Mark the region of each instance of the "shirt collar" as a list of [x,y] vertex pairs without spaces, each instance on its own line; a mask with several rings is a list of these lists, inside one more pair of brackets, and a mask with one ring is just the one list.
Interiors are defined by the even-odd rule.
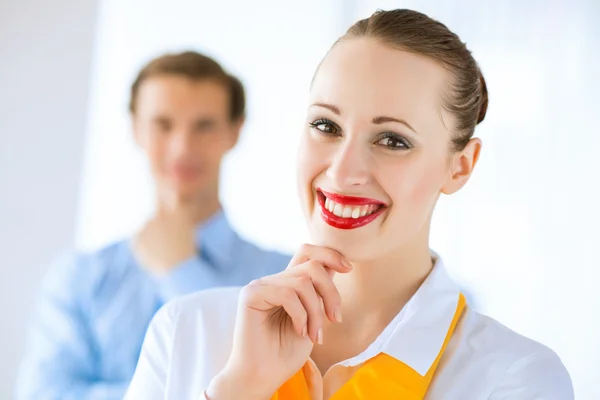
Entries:
[[224,212],[220,210],[203,223],[196,228],[196,245],[200,250],[200,255],[216,267],[223,268],[231,264],[233,249],[237,235],[231,226]]
[[380,353],[384,353],[397,359],[410,367],[423,376],[427,373],[441,350],[457,309],[460,293],[458,286],[454,283],[448,274],[440,258],[434,254],[434,267],[422,285],[400,312],[369,347],[366,351],[339,364],[346,366],[354,366],[364,362]]

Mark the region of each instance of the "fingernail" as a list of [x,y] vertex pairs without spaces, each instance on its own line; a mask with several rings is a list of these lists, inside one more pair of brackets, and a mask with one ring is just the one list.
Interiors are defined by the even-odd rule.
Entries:
[[307,337],[307,327],[305,324],[302,330],[302,337]]
[[346,259],[342,258],[342,260],[341,260],[343,265],[348,269],[352,269],[353,268],[352,264],[348,261]]
[[319,344],[323,344],[323,331],[321,327],[318,331],[317,336],[317,343]]
[[342,316],[341,309],[338,307],[337,306],[334,310],[334,319],[338,322],[342,322]]

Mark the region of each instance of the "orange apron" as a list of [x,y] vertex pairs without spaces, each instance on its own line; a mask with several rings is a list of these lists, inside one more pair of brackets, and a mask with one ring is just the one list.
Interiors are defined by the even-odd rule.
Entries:
[[[443,354],[450,340],[466,304],[465,297],[461,293],[454,317],[439,353],[426,375],[422,376],[407,365],[385,353],[381,353],[365,362],[347,382],[332,396],[329,400],[352,400],[385,399],[420,400],[424,398]],[[270,400],[311,400],[309,389],[302,369],[280,387]]]

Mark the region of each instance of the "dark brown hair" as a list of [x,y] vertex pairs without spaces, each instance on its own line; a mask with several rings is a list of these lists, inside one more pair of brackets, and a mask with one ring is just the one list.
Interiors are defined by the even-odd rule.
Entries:
[[245,114],[245,93],[244,88],[239,79],[227,73],[216,61],[209,57],[194,51],[187,51],[182,53],[170,54],[166,54],[152,60],[142,68],[131,87],[129,110],[133,115],[136,110],[136,105],[137,97],[141,84],[148,79],[160,75],[179,75],[194,80],[202,80],[207,79],[216,81],[220,83],[229,91],[230,99],[230,117],[232,121],[237,121],[244,118]]
[[478,65],[465,45],[456,34],[452,32],[443,24],[421,13],[405,9],[397,9],[389,11],[378,10],[370,17],[357,22],[337,41],[360,37],[371,37],[395,48],[429,57],[441,63],[449,72],[451,76],[450,87],[444,97],[444,108],[455,116],[457,120],[456,131],[452,140],[455,150],[463,150],[474,133],[475,126],[485,119],[488,103],[488,94],[485,80]]

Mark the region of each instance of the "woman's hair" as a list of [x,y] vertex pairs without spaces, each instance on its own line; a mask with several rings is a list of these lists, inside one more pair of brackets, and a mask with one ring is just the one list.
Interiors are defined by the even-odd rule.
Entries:
[[452,140],[455,150],[463,150],[473,135],[475,126],[485,119],[488,103],[488,94],[485,80],[479,67],[464,43],[443,24],[421,13],[405,9],[397,9],[389,11],[378,10],[370,17],[357,22],[349,28],[345,35],[340,38],[338,42],[347,39],[362,37],[370,37],[398,49],[422,55],[433,59],[439,62],[449,71],[451,78],[448,92],[444,94],[443,107],[457,118],[456,128]]
[[175,75],[180,76],[194,80],[213,80],[223,85],[229,93],[230,109],[230,118],[233,122],[244,118],[245,114],[245,93],[244,88],[239,79],[227,73],[216,61],[209,57],[194,51],[187,51],[182,53],[170,54],[166,54],[152,60],[142,68],[131,87],[129,109],[132,114],[136,112],[137,97],[141,84],[149,78],[161,75]]

